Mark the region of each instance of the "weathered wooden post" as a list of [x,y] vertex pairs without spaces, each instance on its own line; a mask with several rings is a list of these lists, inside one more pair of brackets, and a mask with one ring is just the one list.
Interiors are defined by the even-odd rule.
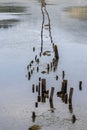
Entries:
[[50,101],[50,108],[51,112],[54,112],[54,108],[53,101],[54,100]]
[[39,94],[37,97],[37,101],[40,102],[41,100],[41,96]]
[[58,75],[56,75],[56,80],[58,80]]
[[69,97],[69,104],[72,104],[72,98],[73,92],[73,88],[70,88]]
[[35,102],[35,106],[37,109],[38,105],[38,102]]
[[52,66],[52,61],[50,64],[51,68],[52,71],[53,64]]
[[54,87],[51,87],[50,98],[50,103],[53,99],[54,89]]
[[76,119],[76,117],[73,113],[72,118],[72,123],[75,123]]
[[30,72],[28,72],[28,80],[30,80],[31,76]]
[[36,85],[36,92],[38,92],[38,85]]
[[39,67],[37,65],[37,73],[39,71]]
[[65,72],[63,71],[62,71],[62,78],[63,80],[65,76]]
[[42,102],[46,102],[46,98],[44,96],[44,92],[46,92],[46,79],[42,79]]
[[79,90],[82,90],[82,81],[79,81]]
[[57,59],[59,59],[59,57],[57,45],[54,45],[54,51],[56,60]]
[[68,94],[65,94],[64,97],[64,101],[66,105],[68,101]]
[[45,91],[46,93],[46,79],[42,79],[42,95],[43,95]]
[[35,51],[35,47],[33,47],[33,53]]
[[69,104],[69,109],[70,113],[73,113],[73,108],[72,104]]
[[62,86],[61,90],[63,94],[66,93],[67,93],[67,80],[63,80],[62,85]]
[[40,95],[40,83],[39,81],[38,90],[38,95]]
[[33,74],[33,70],[31,68],[31,74]]
[[32,91],[34,94],[35,89],[35,85],[33,83],[32,87]]
[[49,64],[47,64],[47,70],[49,73]]
[[32,121],[35,122],[36,115],[35,112],[32,112]]
[[39,77],[39,81],[41,81],[41,77]]
[[39,55],[41,58],[41,51]]

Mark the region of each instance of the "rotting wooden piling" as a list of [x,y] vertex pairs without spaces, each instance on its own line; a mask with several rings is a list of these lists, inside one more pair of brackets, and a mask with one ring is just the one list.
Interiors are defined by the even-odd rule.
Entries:
[[82,90],[82,81],[79,81],[79,90]]
[[41,81],[41,77],[39,77],[39,81]]
[[63,80],[65,76],[65,72],[63,71],[62,71],[62,78]]
[[31,76],[30,72],[28,72],[28,80],[30,80]]
[[36,92],[38,92],[38,85],[36,85]]
[[59,59],[59,57],[57,45],[54,45],[54,51],[56,60],[57,59]]
[[50,96],[50,100],[49,98],[50,102],[53,100],[54,88],[55,87],[51,87]]
[[35,47],[33,47],[33,53],[35,51]]
[[53,100],[49,102],[50,104],[50,108],[51,112],[54,112],[54,109]]
[[65,94],[64,97],[64,101],[66,105],[68,101],[68,94]]
[[38,102],[35,102],[35,106],[37,109],[38,105]]
[[72,118],[72,123],[75,123],[76,119],[76,117],[73,113]]
[[58,75],[56,75],[56,80],[58,80]]
[[49,73],[49,64],[47,64],[47,70]]
[[69,104],[69,109],[70,113],[73,113],[73,108],[72,104],[73,103]]
[[67,93],[67,80],[63,80],[62,82],[62,86],[61,90],[63,94],[66,93]]
[[70,88],[69,97],[69,104],[72,104],[72,98],[73,92],[73,88]]
[[35,122],[36,115],[34,111],[32,113],[32,121]]
[[42,79],[42,95],[43,95],[45,91],[46,93],[46,79]]
[[37,97],[37,101],[40,102],[41,100],[41,96],[39,94]]
[[39,81],[38,90],[38,95],[40,95],[40,89],[41,85]]
[[39,67],[37,65],[37,73],[39,71]]
[[35,85],[33,83],[32,87],[32,91],[34,94],[35,89]]

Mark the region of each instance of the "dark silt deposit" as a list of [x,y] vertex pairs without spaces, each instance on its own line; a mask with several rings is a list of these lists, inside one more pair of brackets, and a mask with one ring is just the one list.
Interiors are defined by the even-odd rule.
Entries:
[[87,130],[87,19],[87,2],[84,0],[73,1],[69,0],[31,0],[33,1],[25,0],[14,0],[16,1],[8,0],[4,0],[1,2],[0,0],[0,91],[0,130],[55,130]]

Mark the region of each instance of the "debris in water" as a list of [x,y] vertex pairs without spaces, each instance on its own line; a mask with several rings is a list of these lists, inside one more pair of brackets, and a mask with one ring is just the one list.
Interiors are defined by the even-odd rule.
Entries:
[[30,130],[40,130],[42,128],[38,125],[34,125],[29,128],[27,129]]

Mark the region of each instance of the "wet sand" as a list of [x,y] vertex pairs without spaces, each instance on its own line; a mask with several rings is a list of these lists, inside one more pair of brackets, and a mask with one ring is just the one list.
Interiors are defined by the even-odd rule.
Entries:
[[[39,53],[41,50],[41,34],[42,20],[41,5],[41,1],[27,1],[21,4],[21,5],[25,11],[12,11],[3,15],[7,16],[3,19],[0,12],[0,21],[6,20],[5,22],[7,25],[12,24],[12,26],[7,28],[0,27],[0,87],[1,91],[0,92],[0,130],[5,130],[3,129],[11,130],[15,130],[28,129],[32,126],[37,126],[43,130],[51,130],[56,129],[64,130],[62,129],[69,130],[77,129],[82,130],[86,130],[87,126],[87,100],[86,102],[87,96],[87,86],[86,88],[87,81],[86,76],[87,78],[87,62],[86,58],[87,52],[87,24],[86,20],[76,18],[77,14],[74,18],[70,16],[65,9],[71,7],[71,2],[67,0],[67,2],[51,1],[46,1],[47,9],[50,17],[51,33],[52,38],[50,41],[48,30],[47,21],[46,21],[43,38],[43,50],[44,54],[40,57]],[[37,107],[34,106],[36,105],[38,92],[32,93],[32,84],[38,85],[39,77],[46,79],[46,86],[47,90],[51,91],[51,87],[54,87],[53,104],[49,104],[49,98],[46,97],[44,102],[39,102]],[[57,92],[61,92],[62,80],[68,80],[67,89],[67,94],[69,95],[70,88],[73,88],[72,104],[70,107],[69,102],[66,105],[62,100],[61,96],[57,98]],[[53,41],[58,47],[59,55],[59,59],[56,70],[54,72],[54,68],[50,69],[48,74],[47,72],[47,65],[51,62],[54,55],[52,46],[51,42]],[[28,73],[33,67],[34,69],[33,74],[29,80]],[[10,5],[15,6],[19,6],[21,2],[13,2],[11,1]],[[33,123],[32,116],[32,112],[35,111],[36,117]],[[32,64],[31,69],[27,68],[30,64],[33,59],[35,64]],[[72,120],[73,114],[77,118],[73,124]],[[73,2],[73,8],[77,4],[81,8],[81,4]],[[36,54],[39,59],[39,65],[35,60]],[[12,20],[13,18],[17,20],[16,25]],[[79,87],[79,81],[82,81],[82,86]],[[68,11],[72,14],[74,9]],[[5,3],[4,7],[9,4],[6,0],[6,5]],[[39,67],[38,73],[37,71],[37,67]],[[19,12],[22,14],[19,16]],[[35,52],[33,49],[35,46]],[[41,73],[45,71],[47,73]],[[65,74],[63,75],[63,70]],[[11,21],[12,23],[8,22]]]

